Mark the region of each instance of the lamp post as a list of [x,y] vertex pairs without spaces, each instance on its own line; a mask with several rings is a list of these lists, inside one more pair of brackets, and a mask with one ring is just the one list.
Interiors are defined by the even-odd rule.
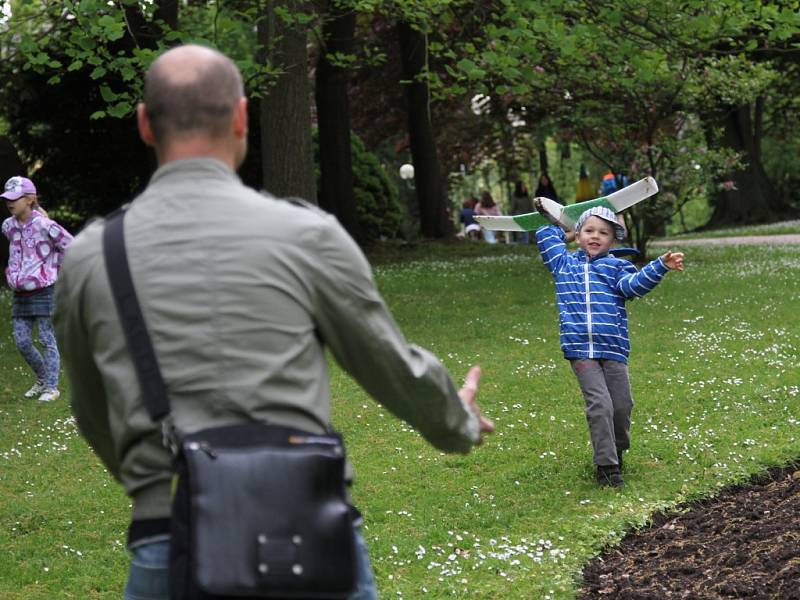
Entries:
[[413,164],[407,163],[401,165],[399,170],[399,174],[402,180],[409,182],[413,186],[411,182],[414,178],[414,168]]
[[408,216],[404,226],[404,237],[407,239],[413,239],[417,237],[419,230],[419,209],[416,197],[416,193],[414,181],[415,170],[413,164],[405,163],[399,167],[399,175],[402,181],[401,188],[401,197],[406,207]]

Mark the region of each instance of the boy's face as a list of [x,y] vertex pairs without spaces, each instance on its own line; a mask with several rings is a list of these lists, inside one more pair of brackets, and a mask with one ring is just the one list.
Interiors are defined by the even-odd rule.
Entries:
[[596,216],[593,216],[588,218],[581,228],[576,234],[576,239],[579,245],[591,258],[609,251],[614,241],[614,229],[612,224]]

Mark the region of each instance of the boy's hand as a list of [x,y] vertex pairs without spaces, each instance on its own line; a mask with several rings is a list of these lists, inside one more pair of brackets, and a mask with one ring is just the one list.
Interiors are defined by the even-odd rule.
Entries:
[[616,216],[617,223],[621,225],[624,231],[625,235],[626,238],[628,234],[626,223],[625,220],[623,213],[617,213]]
[[533,201],[534,207],[538,213],[545,217],[548,221],[554,225],[561,226],[558,217],[552,214],[544,205],[541,197],[535,197]]
[[667,267],[672,270],[683,271],[683,263],[684,253],[680,252],[675,252],[669,251],[660,257]]

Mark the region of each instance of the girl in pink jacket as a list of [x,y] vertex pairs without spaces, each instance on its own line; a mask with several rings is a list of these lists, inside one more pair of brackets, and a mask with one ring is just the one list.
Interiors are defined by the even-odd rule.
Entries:
[[[34,384],[24,395],[29,398],[35,397],[44,402],[55,400],[59,397],[58,384],[60,360],[52,323],[54,288],[64,251],[72,239],[72,235],[50,218],[39,205],[35,186],[30,179],[16,176],[6,182],[2,196],[11,215],[2,224],[2,232],[9,240],[9,260],[5,272],[8,285],[14,292],[12,306],[12,326],[15,345],[35,373],[36,379]],[[42,352],[37,349],[33,342],[33,330],[36,324]]]

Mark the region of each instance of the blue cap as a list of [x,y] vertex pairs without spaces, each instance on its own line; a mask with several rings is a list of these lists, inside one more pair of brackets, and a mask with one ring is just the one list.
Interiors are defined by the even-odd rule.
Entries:
[[624,240],[626,233],[624,227],[617,222],[615,213],[609,209],[603,206],[596,206],[583,212],[575,223],[575,231],[581,231],[580,230],[588,218],[594,216],[607,221],[613,226],[616,240]]

